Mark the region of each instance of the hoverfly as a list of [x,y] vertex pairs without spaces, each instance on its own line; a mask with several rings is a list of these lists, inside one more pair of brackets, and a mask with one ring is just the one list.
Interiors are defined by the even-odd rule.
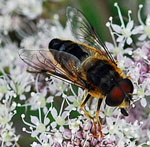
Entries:
[[129,106],[130,102],[132,99],[133,85],[129,77],[124,75],[122,70],[117,67],[117,63],[99,37],[92,26],[82,12],[76,8],[68,7],[66,13],[71,26],[71,30],[73,35],[79,41],[64,40],[56,38],[52,39],[50,42],[47,50],[23,50],[20,54],[21,59],[31,67],[30,72],[45,73],[72,83],[80,87],[86,91],[86,95],[81,104],[81,108],[84,112],[86,116],[93,120],[95,128],[95,137],[96,135],[96,125],[92,116],[86,111],[84,107],[88,100],[93,98],[97,98],[98,100],[96,115],[96,119],[100,127],[100,134],[102,138],[103,136],[101,122],[99,118],[100,108],[103,99],[105,99],[106,104],[113,107],[119,107],[123,115],[129,115],[124,108]]

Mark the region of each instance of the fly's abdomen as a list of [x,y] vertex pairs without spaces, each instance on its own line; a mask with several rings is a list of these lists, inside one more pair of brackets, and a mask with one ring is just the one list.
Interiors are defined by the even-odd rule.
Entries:
[[51,40],[49,44],[49,49],[55,49],[53,50],[63,51],[71,54],[78,58],[80,61],[85,58],[88,54],[80,47],[82,46],[78,44],[69,40],[61,40],[56,38],[52,40]]
[[104,95],[108,93],[116,83],[116,82],[120,80],[121,78],[112,65],[111,65],[105,61],[103,60],[99,60],[95,62],[92,66],[87,69],[87,80],[97,87],[99,87],[102,92]]

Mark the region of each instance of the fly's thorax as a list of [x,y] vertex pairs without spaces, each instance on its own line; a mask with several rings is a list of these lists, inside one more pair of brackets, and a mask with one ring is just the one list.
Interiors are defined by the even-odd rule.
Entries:
[[83,65],[83,67],[86,73],[86,77],[88,82],[95,87],[98,87],[100,92],[104,95],[106,95],[111,89],[115,84],[115,82],[120,81],[122,79],[119,74],[113,66],[105,60],[98,59],[94,58],[91,58],[87,59]]

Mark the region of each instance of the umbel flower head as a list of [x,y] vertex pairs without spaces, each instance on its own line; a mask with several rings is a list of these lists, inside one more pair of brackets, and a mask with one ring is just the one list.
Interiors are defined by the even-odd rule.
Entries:
[[[121,116],[119,109],[114,110],[112,108],[106,107],[99,115],[104,119],[103,128],[104,138],[95,138],[93,134],[94,130],[92,123],[84,116],[82,114],[79,114],[74,118],[71,117],[71,113],[79,111],[78,105],[79,106],[81,102],[81,98],[80,94],[84,92],[80,88],[77,95],[71,86],[67,85],[65,89],[63,84],[58,80],[52,78],[52,82],[48,85],[50,90],[53,87],[52,93],[55,93],[55,96],[51,97],[49,101],[50,105],[48,109],[42,108],[43,112],[38,108],[39,116],[31,116],[31,123],[25,121],[25,114],[22,118],[24,123],[29,127],[30,131],[25,128],[22,130],[30,134],[37,139],[37,142],[33,142],[32,146],[73,146],[136,146],[142,144],[142,140],[145,141],[145,144],[149,145],[148,139],[147,135],[141,136],[144,121],[141,119],[137,120],[130,116],[128,120]],[[128,20],[127,25],[124,21],[119,7],[117,3],[115,3],[115,7],[117,8],[119,17],[120,18],[121,26],[114,24],[111,16],[110,20],[107,24],[113,39],[113,44],[109,43],[106,43],[107,46],[114,55],[115,58],[119,61],[118,66],[128,75],[130,75],[133,81],[135,90],[133,98],[134,102],[140,100],[141,106],[146,108],[147,102],[147,98],[149,95],[149,57],[149,40],[145,40],[144,44],[140,40],[136,40],[136,44],[132,47],[125,47],[133,44],[134,37],[137,38],[136,36],[141,35],[141,31],[138,26],[135,26],[134,22],[131,17],[132,12],[128,10]],[[51,38],[56,37],[61,37],[59,31],[64,32],[69,31],[69,24],[63,29],[57,17],[55,20],[55,25],[49,27],[51,31]],[[57,96],[61,96],[63,99],[59,110],[55,107],[54,103]],[[41,119],[42,113],[46,114],[44,120]],[[92,116],[95,110],[93,108],[89,113],[90,113]],[[66,92],[71,91],[72,95],[66,95]],[[136,107],[133,103],[134,110],[138,109],[138,103]],[[149,130],[146,125],[144,131],[149,132]],[[47,94],[45,94],[41,91],[39,92],[43,93],[43,97],[47,97]],[[52,116],[53,120],[49,119],[48,115]],[[43,31],[47,30],[48,27],[43,28]],[[94,102],[91,107],[95,108]],[[142,119],[145,114],[140,114],[143,116],[140,116]],[[85,108],[88,110],[90,108]],[[38,99],[38,95],[36,98]]]

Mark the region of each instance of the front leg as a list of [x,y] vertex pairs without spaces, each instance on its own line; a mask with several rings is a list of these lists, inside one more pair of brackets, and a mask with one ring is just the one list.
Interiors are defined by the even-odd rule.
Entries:
[[94,118],[85,110],[85,106],[88,101],[92,96],[89,94],[87,94],[83,100],[81,104],[81,108],[84,112],[84,113],[86,116],[94,121]]
[[102,104],[102,99],[99,99],[98,102],[96,114],[96,122],[94,120],[94,116],[93,118],[85,109],[85,105],[88,101],[89,99],[94,98],[89,94],[87,94],[81,104],[81,108],[84,112],[85,115],[93,121],[94,129],[94,136],[96,137],[100,136],[97,134],[97,129],[96,124],[97,121],[98,122],[100,129],[100,133],[101,137],[105,137],[104,136],[102,132],[102,127],[101,122],[99,117],[101,102]]
[[99,125],[100,129],[99,129],[101,137],[104,137],[104,134],[102,132],[102,126],[101,121],[99,116],[101,104],[102,104],[103,99],[99,99],[98,102],[96,114],[96,119]]

